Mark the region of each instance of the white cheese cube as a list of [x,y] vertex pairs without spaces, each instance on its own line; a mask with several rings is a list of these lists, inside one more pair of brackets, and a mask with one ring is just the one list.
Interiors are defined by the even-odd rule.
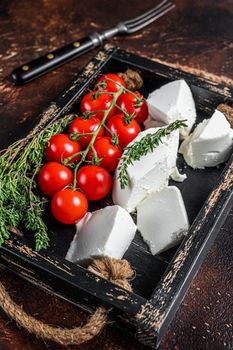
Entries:
[[148,245],[152,254],[154,255],[162,252],[178,244],[182,238],[187,232],[189,225],[188,218],[182,196],[178,188],[174,186],[170,186],[163,188],[160,192],[153,193],[137,206],[137,226],[144,240]]
[[[159,190],[168,184],[168,180],[171,173],[176,164],[179,136],[179,131],[175,130],[168,136],[163,138],[163,143],[160,143],[154,150],[141,157],[140,159],[127,167],[128,185],[123,189],[121,189],[119,179],[118,180],[120,162],[116,170],[113,183],[113,189],[112,196],[114,204],[118,204],[130,212],[134,210],[141,200],[142,200],[151,192]],[[138,141],[148,134],[154,134],[159,128],[152,128],[143,131],[132,141],[131,146],[134,142]]]
[[196,113],[195,104],[193,98],[192,93],[187,83],[183,80],[177,80],[167,84],[156,90],[150,94],[147,100],[149,112],[149,117],[144,123],[146,128],[169,124],[177,120],[186,120],[187,128],[180,128],[180,136],[183,138],[187,137],[196,119]]
[[76,224],[76,232],[66,256],[66,259],[72,262],[86,260],[92,257],[103,256],[108,256],[112,258],[121,259],[131,243],[137,230],[137,227],[129,213],[124,209],[116,205],[114,206],[108,206],[102,209],[92,212],[93,213],[88,212],[85,217]]
[[217,110],[216,110],[210,119],[206,119],[196,127],[194,131],[181,145],[179,152],[183,154],[185,160],[188,165],[195,169],[202,169],[206,167],[211,167],[216,166],[220,164],[228,159],[232,151],[233,140],[233,131],[230,126],[223,113]]

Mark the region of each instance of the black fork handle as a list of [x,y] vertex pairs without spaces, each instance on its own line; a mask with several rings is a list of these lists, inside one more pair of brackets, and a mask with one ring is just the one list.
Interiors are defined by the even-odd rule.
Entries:
[[97,33],[90,36],[81,39],[49,53],[36,59],[21,66],[13,70],[11,74],[13,81],[17,84],[21,85],[33,80],[64,64],[65,63],[76,58],[98,46],[102,45],[103,37]]

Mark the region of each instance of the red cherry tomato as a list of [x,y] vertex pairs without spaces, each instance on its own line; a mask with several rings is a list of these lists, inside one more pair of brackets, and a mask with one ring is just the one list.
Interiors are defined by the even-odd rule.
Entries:
[[80,158],[80,154],[76,154],[81,151],[81,148],[78,142],[70,140],[69,136],[65,134],[55,134],[57,135],[53,135],[49,141],[49,144],[45,151],[45,154],[47,161],[52,162],[52,161],[57,162],[62,162],[65,158],[72,157],[69,161],[69,163],[74,161],[78,161]]
[[55,194],[52,199],[51,204],[51,209],[52,213],[56,219],[60,222],[64,224],[75,224],[79,220],[86,214],[88,207],[88,203],[85,195],[78,191],[74,191],[69,188],[60,191]]
[[[134,117],[135,119],[139,124],[144,122],[148,116],[148,106],[146,101],[138,102],[136,98],[133,94],[132,94],[128,92],[125,93],[120,95],[117,101],[117,105],[120,107],[130,115]],[[136,91],[133,93],[141,99],[143,99],[143,96]]]
[[[82,113],[89,112],[93,112],[97,111],[91,115],[101,119],[105,116],[103,112],[97,112],[100,110],[107,110],[110,106],[112,102],[113,97],[112,94],[101,94],[101,92],[98,96],[98,91],[94,91],[86,94],[83,98],[80,105]],[[110,117],[114,115],[115,111],[115,106],[113,106],[110,111],[108,115],[107,119],[108,121]]]
[[[98,80],[97,85],[98,89],[102,90],[100,91],[113,92],[117,92],[120,88],[121,86],[125,87],[125,83],[123,79],[118,75],[116,74],[109,73],[104,75]],[[108,78],[114,81],[107,80],[105,79]]]
[[[95,117],[91,117],[87,119],[83,119],[82,117],[77,117],[77,118],[73,120],[69,127],[69,131],[68,129],[69,134],[73,133],[77,133],[81,134],[86,133],[92,133],[96,131],[100,124],[101,123],[99,119]],[[86,148],[90,142],[92,138],[92,135],[88,136],[82,136],[78,141],[82,149]],[[98,137],[104,135],[104,127],[101,127],[101,128],[98,133]]]
[[73,181],[73,174],[71,170],[63,165],[59,163],[55,162],[47,162],[41,169],[38,175],[38,183],[40,188],[43,193],[49,197],[51,197],[57,192],[61,190],[66,186],[72,183]]
[[[102,158],[102,159],[99,165],[104,168],[110,172],[114,171],[116,168],[119,162],[119,160],[122,154],[122,151],[119,145],[115,145],[111,143],[111,138],[109,137],[100,137],[94,144],[95,151],[98,158]],[[87,157],[90,162],[93,158],[93,151],[89,151]]]
[[109,173],[103,168],[99,166],[92,165],[88,165],[81,168],[80,168],[77,174],[77,187],[81,189],[85,194],[88,200],[92,201],[97,200],[99,200],[107,195],[111,188],[112,183],[112,179]]
[[[118,136],[120,147],[124,148],[136,137],[141,130],[141,129],[139,125],[135,119],[132,119],[129,123],[125,122],[125,118],[124,114],[118,114],[114,116],[113,116],[107,124],[108,129],[109,129]],[[110,132],[108,130],[106,135],[111,136]]]

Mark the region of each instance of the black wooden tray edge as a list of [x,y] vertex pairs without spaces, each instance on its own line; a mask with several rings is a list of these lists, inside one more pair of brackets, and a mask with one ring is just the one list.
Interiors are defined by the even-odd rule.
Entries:
[[233,86],[220,83],[212,81],[212,80],[183,71],[180,69],[169,66],[149,58],[145,56],[139,56],[133,53],[123,50],[119,49],[114,53],[114,57],[123,62],[133,64],[140,69],[140,67],[145,68],[149,71],[155,72],[157,70],[157,74],[162,77],[171,78],[172,80],[177,79],[183,79],[192,82],[192,84],[215,93],[224,97],[226,101],[233,98]]

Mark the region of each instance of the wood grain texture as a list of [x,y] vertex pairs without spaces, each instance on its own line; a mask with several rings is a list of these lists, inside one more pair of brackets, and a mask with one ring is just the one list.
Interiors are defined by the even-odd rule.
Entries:
[[[112,25],[117,21],[138,14],[142,10],[147,10],[154,4],[154,0],[137,1],[133,3],[122,0],[105,1],[89,0],[88,4],[83,0],[46,0],[30,1],[2,0],[0,4],[0,58],[1,62],[0,73],[0,144],[1,148],[14,141],[19,133],[26,133],[38,119],[38,114],[61,91],[67,83],[77,75],[81,67],[94,55],[94,51],[23,87],[14,87],[9,78],[9,74],[13,68],[41,54],[96,30],[100,30]],[[216,74],[223,74],[233,79],[233,35],[232,31],[233,13],[232,0],[204,0],[200,2],[176,0],[177,9],[142,32],[126,38],[116,38],[112,42],[130,51],[152,58],[157,57],[164,60],[202,68]],[[233,256],[232,233],[233,211],[232,211],[194,281],[161,345],[161,349],[191,350],[214,349],[212,350],[233,349],[233,325],[232,321],[233,305],[232,301],[233,291]],[[58,299],[53,297],[8,273],[0,270],[1,278],[17,301],[31,314],[51,324],[70,326],[85,322],[85,315],[72,306]],[[60,346],[39,340],[20,329],[0,311],[0,350],[38,350],[46,349],[61,350]],[[79,349],[146,349],[110,325],[101,336],[90,343],[83,345]],[[78,349],[73,346],[67,349]]]

